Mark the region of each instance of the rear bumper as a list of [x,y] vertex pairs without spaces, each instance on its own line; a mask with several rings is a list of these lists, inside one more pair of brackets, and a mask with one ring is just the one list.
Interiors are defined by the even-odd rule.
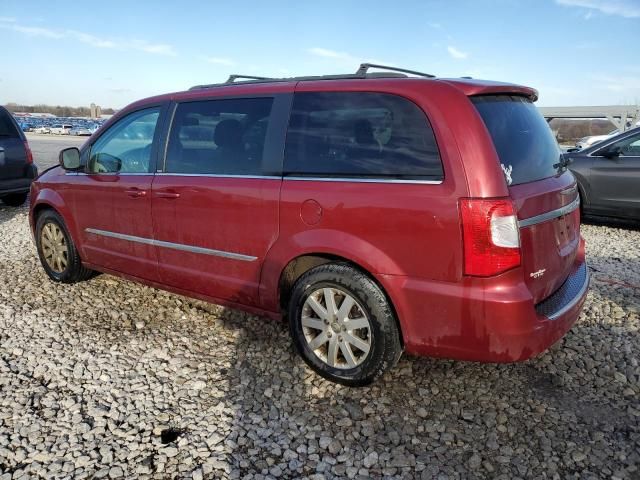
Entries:
[[25,167],[24,177],[12,179],[0,179],[0,195],[16,193],[24,193],[29,191],[31,184],[38,174],[37,167],[32,164]]
[[507,362],[522,361],[541,353],[562,338],[577,320],[588,292],[589,276],[584,254],[584,246],[582,242],[571,273],[565,282],[556,292],[536,306],[528,289],[522,280],[522,271],[514,270],[492,279],[465,278],[461,283],[451,284],[398,276],[380,275],[379,279],[393,300],[401,324],[406,351],[411,354],[486,362]]

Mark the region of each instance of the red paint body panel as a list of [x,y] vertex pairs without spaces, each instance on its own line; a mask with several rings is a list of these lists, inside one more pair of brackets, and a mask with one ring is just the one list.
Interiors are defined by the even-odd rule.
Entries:
[[106,265],[115,270],[129,273],[135,276],[155,281],[159,279],[157,269],[157,256],[154,246],[115,238],[110,238],[87,232],[88,228],[145,238],[153,238],[151,215],[151,186],[153,175],[73,175],[68,176],[73,193],[73,211],[83,259],[93,264]]
[[[406,350],[412,354],[476,361],[501,362],[522,361],[538,354],[548,348],[565,334],[577,319],[586,296],[586,291],[576,304],[559,318],[552,320],[537,315],[534,300],[522,276],[522,269],[515,269],[496,277],[490,278],[465,278],[463,282],[455,283],[436,282],[403,276],[380,275],[376,276],[394,300],[401,323]],[[571,269],[577,269],[585,262],[583,241]]]
[[[223,298],[248,305],[257,304],[261,266],[268,251],[278,237],[278,207],[282,179],[252,179],[158,175],[153,184],[153,236],[157,240],[257,257],[251,262],[157,247],[160,275],[160,279],[163,283],[209,296]],[[181,196],[175,199],[158,197],[163,192],[177,193]]]
[[[520,233],[525,281],[534,298],[535,303],[542,301],[561,286],[574,264],[580,241],[580,217],[579,208],[567,215],[521,229]],[[566,206],[577,198],[576,180],[568,170],[562,175],[535,182],[510,187],[510,195],[515,203],[521,219],[529,218]],[[531,276],[532,273],[543,271],[541,277]]]
[[[520,229],[522,265],[488,279],[465,276],[462,232],[458,203],[461,198],[511,198],[520,221],[571,204],[574,180],[570,173],[526,184],[507,187],[493,142],[469,95],[511,94],[537,98],[537,92],[529,87],[461,79],[438,80],[383,78],[244,84],[173,93],[139,101],[116,114],[98,134],[131,111],[153,104],[220,97],[319,91],[362,91],[395,94],[411,100],[425,112],[433,129],[443,163],[444,179],[440,184],[414,183],[377,183],[264,177],[260,178],[162,175],[110,176],[66,175],[59,168],[47,172],[32,185],[32,213],[44,204],[61,212],[87,266],[190,296],[277,318],[280,314],[280,281],[284,268],[299,255],[329,255],[344,258],[368,272],[384,288],[398,316],[406,350],[413,354],[497,362],[524,360],[546,349],[563,335],[578,317],[586,292],[562,316],[553,321],[537,315],[535,305],[558,289],[571,272],[584,263],[584,247],[580,240],[578,212]],[[86,233],[88,227],[152,239],[156,244],[133,243]],[[180,245],[240,254],[250,259],[228,258],[161,246],[156,242],[169,242]],[[144,196],[132,198],[125,193],[135,187],[147,191]],[[546,269],[541,277],[530,276],[541,269]]]

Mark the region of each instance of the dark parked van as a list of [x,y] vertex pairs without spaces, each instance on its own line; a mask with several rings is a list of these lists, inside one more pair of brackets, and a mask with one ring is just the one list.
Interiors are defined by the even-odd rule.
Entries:
[[165,289],[274,318],[287,317],[294,345],[308,364],[326,378],[349,385],[365,385],[393,366],[403,353],[489,362],[513,362],[533,357],[561,338],[578,318],[589,282],[580,230],[577,182],[563,163],[553,135],[534,105],[538,92],[525,86],[466,79],[437,79],[429,75],[392,68],[383,73],[369,73],[366,63],[353,75],[240,81],[234,76],[225,84],[202,86],[137,102],[122,110],[81,148],[61,151],[61,167],[46,172],[32,186],[31,223],[43,267],[54,281],[73,282],[88,278],[93,270],[111,273]]
[[18,206],[24,203],[28,195],[31,183],[37,176],[37,169],[33,162],[33,157],[24,134],[13,117],[4,107],[0,106],[0,199],[8,206]]

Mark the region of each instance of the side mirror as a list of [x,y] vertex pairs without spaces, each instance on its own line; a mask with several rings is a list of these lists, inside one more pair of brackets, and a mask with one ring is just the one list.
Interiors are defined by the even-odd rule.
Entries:
[[600,156],[602,156],[608,159],[612,159],[616,158],[620,156],[622,151],[621,147],[617,146],[611,146],[611,147],[602,150],[602,151],[598,152]]
[[78,171],[81,167],[80,152],[78,148],[74,147],[70,147],[62,150],[59,154],[59,163],[63,169],[70,171]]

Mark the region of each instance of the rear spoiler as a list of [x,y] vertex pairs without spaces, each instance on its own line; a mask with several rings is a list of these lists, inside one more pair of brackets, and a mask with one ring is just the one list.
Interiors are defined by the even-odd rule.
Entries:
[[505,83],[481,80],[457,78],[451,79],[439,79],[436,81],[441,81],[449,84],[459,89],[467,96],[486,95],[522,95],[534,102],[538,100],[539,96],[538,91],[533,88],[520,85]]

